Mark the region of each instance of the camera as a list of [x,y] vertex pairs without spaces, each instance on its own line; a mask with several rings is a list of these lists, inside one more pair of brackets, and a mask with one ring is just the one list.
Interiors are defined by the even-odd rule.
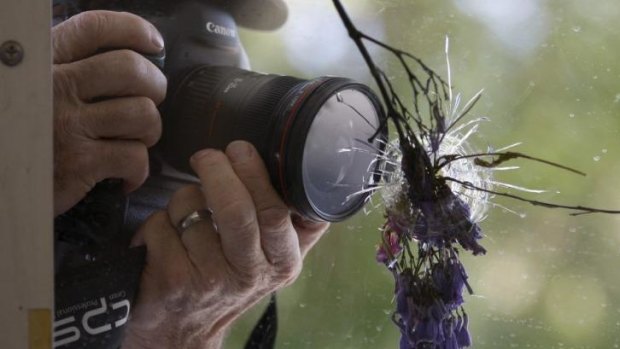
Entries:
[[[54,347],[70,349],[87,340],[90,348],[107,348],[120,341],[120,330],[126,321],[135,295],[144,261],[145,248],[128,248],[132,236],[145,219],[155,211],[165,208],[172,193],[183,185],[199,183],[189,164],[189,159],[196,151],[206,148],[224,149],[233,140],[246,140],[254,145],[264,161],[274,186],[291,210],[310,220],[336,222],[344,220],[359,211],[380,179],[380,155],[386,143],[387,134],[381,102],[367,86],[342,77],[321,77],[307,80],[294,77],[253,72],[239,38],[237,22],[256,28],[269,28],[273,23],[262,21],[260,13],[250,11],[253,1],[143,0],[122,0],[118,1],[64,1],[65,10],[75,12],[98,9],[121,10],[138,14],[153,23],[164,36],[167,50],[160,55],[148,58],[162,69],[169,81],[167,98],[160,107],[163,126],[162,140],[150,151],[150,176],[141,188],[127,196],[123,195],[118,180],[111,179],[98,184],[84,200],[55,221],[56,319],[54,330]],[[286,17],[286,12],[271,14],[281,23]],[[254,1],[265,4],[275,1]]]

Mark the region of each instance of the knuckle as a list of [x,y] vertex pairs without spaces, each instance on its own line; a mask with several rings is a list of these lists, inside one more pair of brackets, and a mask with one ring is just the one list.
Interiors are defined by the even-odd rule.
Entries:
[[257,222],[254,210],[245,202],[241,200],[236,200],[223,204],[214,214],[214,219],[218,222],[225,222],[227,228],[231,230],[243,233],[244,232],[253,232],[257,230]]
[[137,97],[134,106],[136,108],[135,112],[140,113],[146,115],[151,115],[155,114],[159,115],[157,108],[154,102],[150,99],[146,97]]
[[131,151],[132,154],[131,157],[134,161],[130,163],[134,164],[138,178],[137,179],[140,184],[145,182],[149,174],[149,159],[147,147],[141,144],[137,144]]
[[158,105],[160,105],[165,99],[167,94],[167,90],[168,82],[166,76],[157,68],[151,63],[149,61],[149,65],[150,65],[152,70],[154,70],[157,77],[158,83],[156,84],[157,88],[157,94],[154,98],[154,102]]
[[119,54],[121,59],[125,62],[125,65],[129,68],[131,73],[135,74],[135,78],[140,78],[147,75],[147,67],[146,63],[148,62],[146,59],[136,52],[128,49],[122,49],[124,50],[119,50]]
[[150,74],[150,69],[148,60],[136,52],[131,50],[125,49],[121,49],[116,52],[116,58],[118,61],[118,66],[123,68],[124,75],[126,79],[131,80],[143,80],[148,78]]
[[280,282],[285,286],[289,285],[295,281],[301,273],[302,269],[302,264],[301,260],[296,260],[291,262],[284,264],[278,267],[278,270],[276,279]]
[[144,97],[138,99],[139,103],[138,108],[139,108],[138,115],[142,115],[144,119],[144,127],[145,131],[144,142],[147,147],[150,147],[156,144],[159,140],[161,136],[162,132],[162,124],[160,114],[154,102],[148,98]]
[[73,17],[71,22],[77,35],[81,35],[90,40],[97,40],[101,38],[105,34],[107,26],[108,20],[106,16],[100,11],[87,11],[79,14]]
[[136,143],[132,143],[126,147],[126,154],[128,163],[134,163],[141,168],[148,167],[148,151],[146,147],[142,144]]
[[258,214],[258,219],[261,229],[266,229],[272,231],[285,231],[292,227],[288,207],[282,205],[276,204],[276,205],[263,208],[259,209]]

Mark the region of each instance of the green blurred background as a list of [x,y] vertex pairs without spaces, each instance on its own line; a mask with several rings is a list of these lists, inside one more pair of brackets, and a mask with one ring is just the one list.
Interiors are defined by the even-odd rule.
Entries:
[[[620,136],[620,1],[616,0],[344,0],[350,14],[361,30],[422,57],[436,71],[445,76],[444,39],[449,36],[454,90],[469,98],[483,87],[486,91],[471,116],[490,116],[472,142],[480,150],[524,141],[517,150],[578,168],[588,173],[585,178],[530,162],[514,161],[522,169],[499,174],[498,180],[527,187],[548,189],[548,194],[526,194],[533,199],[620,209]],[[493,201],[522,214],[517,216],[499,208],[491,208],[482,226],[486,234],[483,244],[488,250],[486,257],[463,256],[476,295],[465,298],[475,348],[620,348],[620,217],[603,215],[569,216],[567,211],[546,209],[495,197]],[[368,214],[361,213],[352,219],[333,227],[306,259],[304,272],[294,285],[280,293],[280,329],[277,348],[398,348],[399,332],[391,322],[393,278],[374,258],[382,216],[380,208]],[[242,32],[242,36],[255,70],[309,78],[321,75],[342,75],[372,84],[367,69],[345,32],[330,0],[289,0],[290,13],[287,25],[273,33]],[[263,305],[241,318],[226,344],[227,348],[241,348]],[[402,78],[402,73],[385,54],[373,48],[372,53],[394,79]]]

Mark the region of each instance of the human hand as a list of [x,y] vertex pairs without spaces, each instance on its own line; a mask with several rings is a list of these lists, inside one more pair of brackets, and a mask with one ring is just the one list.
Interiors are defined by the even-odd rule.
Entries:
[[138,188],[148,176],[148,156],[147,149],[159,140],[161,133],[161,121],[157,107],[165,98],[167,83],[166,78],[160,70],[137,52],[148,54],[158,54],[164,48],[163,39],[155,27],[145,20],[133,14],[107,11],[90,11],[78,15],[52,28],[53,57],[54,113],[54,205],[55,216],[65,212],[79,201],[100,181],[107,178],[123,178],[125,191],[130,192]]
[[[123,349],[150,348],[206,349],[219,348],[226,328],[242,313],[268,294],[293,282],[300,273],[303,257],[327,229],[328,224],[304,221],[297,216],[291,217],[289,210],[271,185],[267,171],[256,150],[247,142],[238,141],[230,144],[225,153],[213,150],[200,151],[191,158],[191,166],[201,179],[202,189],[197,186],[185,187],[174,194],[166,211],[161,211],[151,216],[134,237],[134,244],[147,244],[147,261],[142,277],[139,296],[127,328]],[[211,219],[195,223],[180,234],[175,228],[189,213],[206,208],[212,209]]]

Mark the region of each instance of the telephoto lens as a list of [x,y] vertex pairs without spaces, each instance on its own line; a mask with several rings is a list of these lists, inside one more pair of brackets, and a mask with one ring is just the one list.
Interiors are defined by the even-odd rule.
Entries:
[[273,184],[290,207],[305,217],[315,220],[335,222],[344,220],[360,210],[379,181],[380,160],[387,136],[387,128],[381,123],[385,118],[378,98],[367,86],[345,78],[323,77],[311,80],[304,80],[288,76],[266,75],[231,67],[202,65],[194,68],[172,83],[164,111],[162,149],[166,161],[180,171],[192,173],[187,160],[198,150],[206,148],[224,149],[233,140],[247,140],[255,146],[265,162]]

